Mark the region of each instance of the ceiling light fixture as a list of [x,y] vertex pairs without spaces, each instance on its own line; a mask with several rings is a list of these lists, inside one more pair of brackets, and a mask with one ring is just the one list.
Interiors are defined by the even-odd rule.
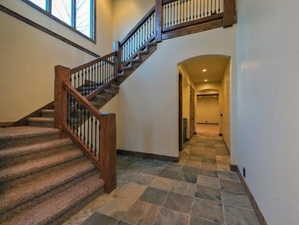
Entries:
[[205,72],[203,73],[207,72],[207,69],[202,69],[202,72]]
[[208,82],[207,78],[206,80],[205,78],[204,82]]

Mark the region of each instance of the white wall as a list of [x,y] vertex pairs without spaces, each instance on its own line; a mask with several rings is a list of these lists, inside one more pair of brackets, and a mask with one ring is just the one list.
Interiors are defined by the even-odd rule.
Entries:
[[237,120],[233,128],[234,156],[238,165],[247,169],[247,176],[246,180],[265,216],[269,225],[297,225],[299,212],[299,181],[298,177],[299,165],[298,161],[299,155],[298,147],[299,143],[299,105],[298,101],[299,91],[298,61],[299,57],[299,32],[298,28],[299,22],[299,1],[282,0],[238,0],[237,50],[237,76],[233,78],[233,84],[237,85],[237,92],[234,96],[234,107],[233,118]]
[[220,108],[219,101],[217,96],[199,96],[197,99],[197,119],[198,123],[213,124],[219,124],[220,122]]
[[119,99],[119,112],[117,113],[118,123],[118,138],[119,148],[133,151],[150,153],[178,157],[178,75],[177,64],[191,57],[208,54],[222,54],[234,57],[234,28],[222,29],[222,28],[212,30],[165,41],[160,44],[157,51],[130,77],[121,85]]
[[[74,67],[92,59],[93,57],[61,41],[0,11],[0,25],[1,29],[0,42],[0,58],[1,76],[0,89],[1,93],[0,98],[0,103],[1,107],[0,114],[0,122],[14,122],[38,109],[54,100],[54,66],[60,64],[69,67]],[[112,5],[110,0],[97,0],[97,45],[91,42],[65,27],[33,8],[21,1],[16,1],[0,0],[1,4],[63,36],[82,46],[100,54],[110,53],[112,45],[112,28],[111,24],[112,16]]]

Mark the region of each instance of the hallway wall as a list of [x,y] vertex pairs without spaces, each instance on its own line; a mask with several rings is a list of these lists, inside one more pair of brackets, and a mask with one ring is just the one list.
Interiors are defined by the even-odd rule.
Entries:
[[234,58],[234,27],[225,29],[221,28],[165,41],[159,44],[157,51],[144,63],[121,85],[116,110],[117,116],[118,148],[133,151],[150,153],[175,157],[178,157],[178,73],[177,64],[191,57],[206,54],[218,54],[229,55]]
[[298,147],[299,143],[299,105],[298,101],[299,91],[298,61],[299,57],[299,32],[297,28],[299,24],[299,1],[261,0],[238,0],[237,51],[237,60],[236,64],[237,74],[233,79],[233,84],[237,85],[237,92],[234,96],[234,107],[233,118],[237,120],[233,127],[233,141],[234,157],[241,170],[244,166],[247,171],[246,181],[255,197],[269,225],[297,225],[299,212],[299,181],[298,177],[299,165],[298,161],[299,155]]

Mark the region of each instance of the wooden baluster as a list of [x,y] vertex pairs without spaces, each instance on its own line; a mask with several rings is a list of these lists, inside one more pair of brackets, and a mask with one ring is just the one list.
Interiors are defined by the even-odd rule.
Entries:
[[116,187],[116,118],[115,114],[103,114],[100,123],[100,159],[101,177],[104,181],[104,189],[106,193],[109,193],[113,191]]
[[163,0],[156,0],[156,4],[155,8],[156,12],[156,40],[157,42],[161,42],[162,41],[162,37],[163,21]]
[[62,66],[56,66],[55,69],[55,90],[54,88],[55,101],[54,106],[55,104],[55,127],[59,129],[63,129],[66,125],[67,117],[67,94],[64,88],[64,83],[70,82],[70,69]]
[[228,27],[232,26],[235,22],[236,12],[236,7],[235,0],[224,0],[224,12],[223,23],[223,27]]

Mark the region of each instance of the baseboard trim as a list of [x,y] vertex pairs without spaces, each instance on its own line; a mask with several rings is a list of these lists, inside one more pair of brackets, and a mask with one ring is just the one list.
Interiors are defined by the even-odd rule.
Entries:
[[13,126],[14,122],[0,122],[0,127],[5,127],[3,128]]
[[239,176],[242,183],[245,187],[247,193],[249,197],[249,198],[254,210],[260,224],[261,225],[268,225],[268,224],[258,205],[254,197],[247,184],[245,180],[241,174],[239,167],[236,165],[231,165],[231,170],[238,173],[238,177]]
[[175,157],[159,155],[150,153],[146,153],[131,151],[120,149],[118,149],[117,152],[117,154],[122,155],[133,156],[146,159],[154,159],[164,161],[177,162],[179,161],[179,157]]

